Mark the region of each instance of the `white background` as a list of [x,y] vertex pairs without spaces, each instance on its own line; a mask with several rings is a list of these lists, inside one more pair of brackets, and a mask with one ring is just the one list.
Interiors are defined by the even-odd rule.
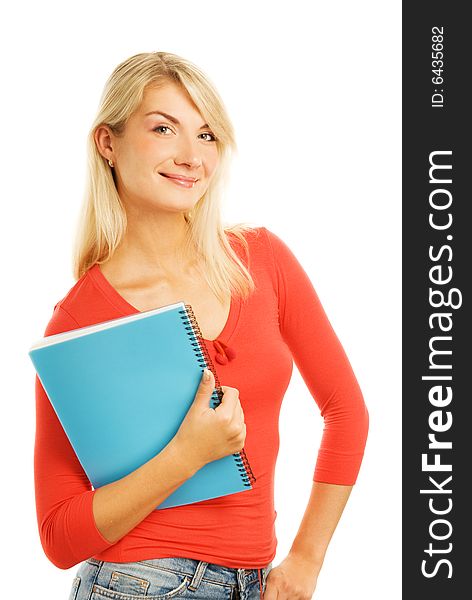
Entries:
[[[268,227],[286,241],[307,271],[354,368],[370,412],[370,434],[360,475],[327,553],[314,599],[392,600],[400,598],[401,448],[401,338],[401,223],[400,3],[391,1],[286,2],[152,1],[135,0],[127,2],[17,2],[1,14],[2,106],[2,282],[1,305],[3,409],[1,451],[4,488],[2,545],[9,558],[0,596],[66,599],[77,567],[64,571],[56,568],[43,554],[37,530],[33,489],[34,409],[34,371],[27,354],[30,345],[42,336],[55,304],[74,284],[71,267],[72,240],[82,194],[85,169],[85,141],[105,80],[118,63],[137,52],[162,50],[180,54],[200,66],[214,82],[224,100],[235,127],[239,149],[224,207],[224,222],[244,221]],[[322,425],[317,407],[295,367],[280,417],[281,442],[276,474],[277,550],[274,567],[285,557],[296,533],[308,500]]]

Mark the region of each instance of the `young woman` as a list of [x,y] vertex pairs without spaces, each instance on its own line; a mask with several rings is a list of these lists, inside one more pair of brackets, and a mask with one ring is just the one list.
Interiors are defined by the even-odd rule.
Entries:
[[[82,562],[73,581],[70,600],[192,598],[196,600],[232,598],[278,600],[312,598],[324,555],[359,471],[367,435],[368,415],[363,397],[347,357],[302,266],[284,242],[266,227],[221,226],[220,200],[231,151],[236,148],[232,126],[219,95],[207,77],[190,62],[170,53],[159,52],[134,55],[118,66],[107,81],[96,118],[89,135],[88,183],[76,244],[74,272],[76,283],[55,306],[45,336],[182,301],[191,305],[224,393],[221,405],[212,410],[208,405],[215,383],[214,375],[202,380],[193,403],[174,439],[154,458],[122,479],[93,490],[37,378],[36,387],[35,490],[40,541],[49,560],[65,570]],[[281,404],[292,374],[294,359],[324,419],[325,428],[314,472],[311,497],[291,550],[278,566],[271,567],[276,550],[274,495],[274,473],[279,444],[278,421]],[[154,508],[206,463],[244,448],[255,480],[252,490],[161,511]]]

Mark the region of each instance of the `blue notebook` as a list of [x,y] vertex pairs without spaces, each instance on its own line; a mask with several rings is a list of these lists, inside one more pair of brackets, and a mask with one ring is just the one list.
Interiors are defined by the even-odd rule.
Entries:
[[[41,383],[84,470],[95,489],[126,476],[159,453],[173,438],[191,405],[200,382],[203,368],[210,368],[215,376],[215,388],[209,404],[213,409],[221,402],[222,390],[191,307],[183,302],[171,305],[45,337],[30,347],[29,354]],[[160,509],[189,504],[251,489],[255,480],[244,450],[208,463],[166,498],[156,509]]]

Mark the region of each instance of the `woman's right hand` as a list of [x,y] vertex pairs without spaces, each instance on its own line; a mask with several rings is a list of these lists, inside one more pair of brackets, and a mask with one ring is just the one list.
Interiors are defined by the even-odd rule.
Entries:
[[243,411],[239,399],[239,389],[227,386],[221,386],[223,393],[221,404],[214,409],[210,407],[210,399],[214,390],[215,382],[213,373],[207,369],[210,376],[208,381],[203,381],[203,374],[193,402],[178,430],[172,441],[179,446],[179,451],[195,464],[196,471],[208,463],[228,455],[239,452],[243,448],[246,436],[246,428]]

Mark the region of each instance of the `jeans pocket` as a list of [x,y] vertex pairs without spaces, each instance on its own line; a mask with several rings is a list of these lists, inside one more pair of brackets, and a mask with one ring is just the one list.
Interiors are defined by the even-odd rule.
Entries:
[[73,580],[72,586],[69,597],[69,600],[76,600],[81,580],[80,576],[75,576]]
[[145,575],[139,576],[114,570],[111,574],[110,580],[107,586],[96,584],[93,585],[93,593],[90,600],[131,600],[135,599],[158,600],[167,600],[185,594],[190,580],[188,576],[176,572],[158,569],[154,569],[155,572],[149,580]]

